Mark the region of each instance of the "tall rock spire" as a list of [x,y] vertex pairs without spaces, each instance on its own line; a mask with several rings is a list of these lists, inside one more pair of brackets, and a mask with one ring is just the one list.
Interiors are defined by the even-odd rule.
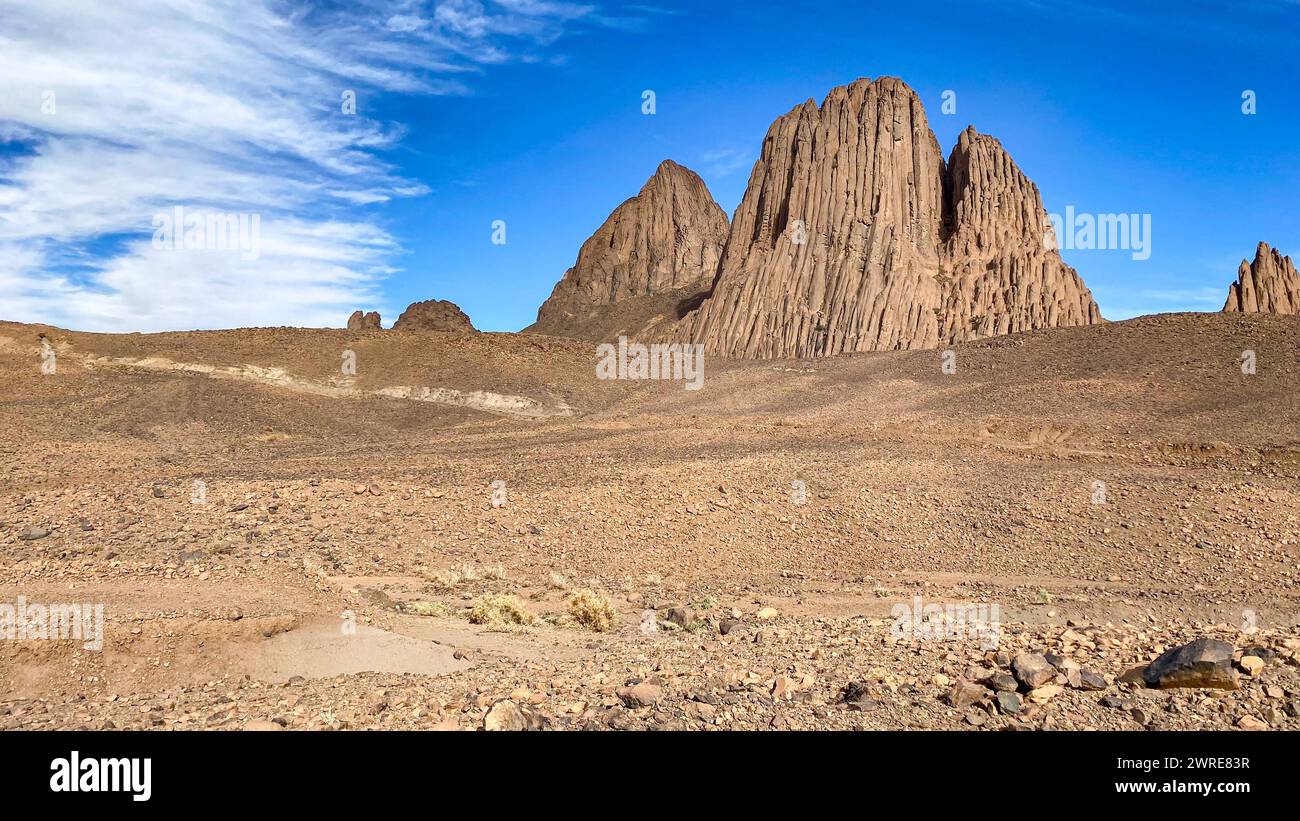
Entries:
[[1241,261],[1238,272],[1238,281],[1230,285],[1228,297],[1223,312],[1259,312],[1281,314],[1300,314],[1300,276],[1290,258],[1273,249],[1267,243],[1259,242],[1253,262]]

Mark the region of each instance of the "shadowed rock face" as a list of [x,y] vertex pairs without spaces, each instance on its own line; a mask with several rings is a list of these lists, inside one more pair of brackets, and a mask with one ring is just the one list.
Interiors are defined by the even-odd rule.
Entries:
[[1257,245],[1255,260],[1249,264],[1243,259],[1238,270],[1238,281],[1230,285],[1228,297],[1223,312],[1256,312],[1292,315],[1300,313],[1300,276],[1290,258],[1271,248],[1267,243],[1262,242]]
[[726,215],[714,201],[703,181],[693,172],[669,160],[663,162],[638,194],[615,209],[596,233],[583,244],[575,265],[566,272],[539,311],[537,322],[526,330],[539,333],[604,339],[611,321],[638,324],[645,310],[613,305],[640,300],[649,308],[662,312],[661,296],[672,294],[674,304],[710,287],[729,230]]
[[428,300],[411,304],[399,317],[392,330],[428,330],[476,332],[468,316],[454,303],[444,300]]
[[349,318],[347,322],[347,329],[352,331],[375,330],[381,330],[381,318],[379,313],[375,312],[364,313],[360,310],[356,310]]
[[1044,242],[1048,224],[1037,189],[1018,169],[997,141],[967,129],[946,167],[918,96],[898,78],[858,81],[832,90],[819,108],[811,99],[777,120],[769,130],[734,222],[711,294],[677,331],[679,339],[703,343],[711,354],[753,358],[825,356],[844,352],[925,348],[971,338],[1038,328],[1102,322],[1098,309],[1077,274]]

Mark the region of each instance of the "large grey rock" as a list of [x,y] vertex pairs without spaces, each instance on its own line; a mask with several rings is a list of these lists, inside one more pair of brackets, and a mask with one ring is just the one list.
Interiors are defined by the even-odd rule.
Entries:
[[1238,685],[1232,666],[1233,645],[1223,641],[1206,638],[1200,638],[1188,644],[1165,651],[1143,671],[1143,680],[1148,687],[1161,688],[1203,688],[1236,689]]

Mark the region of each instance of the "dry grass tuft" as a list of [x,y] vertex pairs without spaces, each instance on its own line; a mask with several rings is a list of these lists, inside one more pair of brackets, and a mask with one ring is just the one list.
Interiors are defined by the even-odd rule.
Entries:
[[589,588],[582,588],[571,593],[567,600],[569,614],[576,623],[589,630],[597,632],[604,632],[610,629],[617,620],[617,613],[611,600],[603,594]]
[[514,625],[529,625],[535,622],[536,617],[527,611],[523,602],[519,597],[509,594],[489,594],[479,598],[473,604],[469,619],[471,623],[499,627]]

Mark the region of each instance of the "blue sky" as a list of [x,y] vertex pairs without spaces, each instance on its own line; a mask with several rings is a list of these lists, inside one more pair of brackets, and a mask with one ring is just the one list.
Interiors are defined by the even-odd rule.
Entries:
[[[768,125],[795,105],[859,77],[900,76],[920,94],[945,156],[966,124],[998,137],[1042,192],[1048,211],[1151,214],[1151,258],[1135,261],[1127,250],[1065,250],[1110,320],[1159,311],[1220,309],[1238,263],[1264,239],[1292,256],[1300,254],[1300,68],[1300,4],[1293,2],[1063,2],[628,3],[464,0],[299,4],[194,0],[191,19],[137,1],[112,4],[58,0],[37,4],[0,0],[0,318],[118,331],[254,325],[340,325],[353,308],[381,310],[387,326],[408,302],[435,297],[455,301],[484,330],[516,330],[528,324],[587,236],[668,157],[697,171],[729,215],[738,203]],[[154,217],[175,207],[261,216],[259,258],[207,251],[160,250],[151,242]],[[337,100],[346,89],[356,92],[357,113],[342,115]],[[506,221],[506,244],[491,243],[493,220]],[[640,111],[647,88],[656,92],[656,114]],[[944,91],[956,93],[956,114],[941,113]],[[1245,90],[1254,91],[1258,113],[1241,112]],[[56,92],[57,112],[40,110],[46,91]]]

